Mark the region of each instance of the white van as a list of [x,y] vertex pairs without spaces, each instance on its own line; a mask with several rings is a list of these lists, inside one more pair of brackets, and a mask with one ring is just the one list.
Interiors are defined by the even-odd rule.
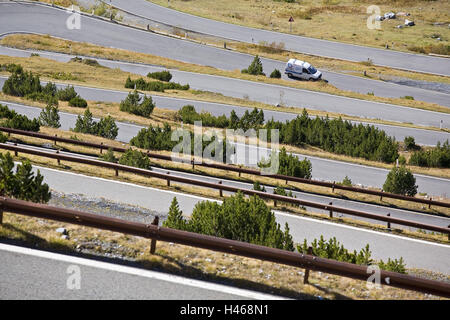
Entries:
[[320,80],[323,74],[308,63],[300,60],[295,59],[291,59],[286,63],[285,74],[290,78],[297,78],[307,80]]

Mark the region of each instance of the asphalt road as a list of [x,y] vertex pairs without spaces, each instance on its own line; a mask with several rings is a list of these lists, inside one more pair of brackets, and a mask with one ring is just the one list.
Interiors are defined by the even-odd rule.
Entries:
[[[123,265],[123,261],[102,261],[54,253],[4,244],[0,243],[0,255],[1,259],[0,270],[1,283],[0,288],[0,300],[34,300],[41,299],[60,300],[85,299],[152,300],[224,300],[247,299],[281,299],[275,296],[208,282],[181,277],[160,272],[141,269],[134,266]],[[76,280],[79,274],[79,282]]]
[[[242,116],[245,111],[252,111],[252,109],[246,107],[224,104],[177,98],[154,95],[151,95],[157,107],[172,110],[178,110],[188,104],[194,105],[198,112],[204,111],[209,112],[213,115],[218,116],[225,114],[228,117],[233,109],[238,116]],[[390,136],[395,137],[397,141],[403,141],[406,136],[414,136],[416,144],[434,146],[439,142],[443,143],[450,138],[450,133],[442,131],[427,130],[389,125],[377,124],[352,121],[352,123],[361,123],[365,125],[370,124],[384,131]],[[85,99],[94,101],[115,102],[119,102],[126,98],[128,91],[101,89],[75,85],[76,91]],[[267,120],[273,119],[279,121],[283,121],[294,119],[298,114],[268,110],[264,110],[265,118]],[[0,75],[0,87],[2,87],[7,77]],[[59,88],[67,86],[65,85],[56,83]]]
[[[118,48],[147,53],[192,63],[230,70],[241,69],[246,67],[252,62],[253,56],[199,44],[125,27],[87,16],[81,16],[81,30],[69,30],[64,26],[68,15],[64,11],[38,5],[5,3],[0,3],[2,7],[0,25],[0,29],[3,34],[13,32],[37,32],[72,40],[88,42],[110,47]],[[403,122],[431,125],[439,127],[440,120],[444,120],[443,127],[449,126],[450,122],[447,115],[443,116],[420,112],[410,108],[400,108],[396,106],[343,97],[303,90],[220,77],[208,77],[189,74],[185,81],[195,86],[201,86],[206,90],[222,93],[240,98],[247,97],[252,100],[273,104],[280,103],[280,95],[285,104],[297,107],[308,107],[314,109],[365,117],[386,119]],[[358,77],[334,74],[335,80],[332,75],[329,80],[335,85],[346,90],[358,90],[362,93],[372,92],[376,95],[394,97],[409,95],[418,100],[432,101],[444,105],[449,105],[448,94],[386,83],[379,81],[368,80]],[[263,64],[266,71],[276,68],[283,70],[285,64],[279,61],[263,59]],[[46,24],[39,23],[46,20]]]
[[[381,188],[385,180],[389,170],[378,168],[315,157],[296,154],[301,159],[306,158],[310,160],[312,164],[312,175],[314,179],[329,181],[342,181],[347,176],[356,184]],[[425,192],[430,195],[447,197],[450,184],[448,179],[417,174],[415,174],[419,192]],[[117,140],[127,142],[139,132],[144,127],[132,124],[116,122],[119,129]],[[0,103],[5,104],[20,113],[32,118],[38,117],[41,109],[24,105],[0,101]],[[249,164],[257,164],[257,157],[267,157],[270,151],[263,148],[249,147],[248,152],[249,157],[246,159]],[[61,130],[68,130],[75,126],[77,115],[61,112],[60,113]]]
[[[408,267],[422,268],[448,274],[450,267],[450,247],[446,245],[392,235],[309,218],[301,217],[281,212],[274,211],[277,221],[284,227],[285,222],[288,222],[294,242],[302,242],[305,238],[310,241],[323,235],[327,239],[335,236],[348,250],[361,249],[369,242],[374,259],[398,258],[403,257]],[[33,166],[35,170],[39,169],[45,178],[44,181],[54,190],[68,194],[83,194],[89,197],[102,198],[117,202],[135,205],[157,211],[162,217],[166,216],[172,198],[176,196],[182,211],[189,216],[197,202],[205,200],[205,198],[126,183],[55,170],[37,166]]]
[[[172,69],[170,71],[173,76],[172,81],[184,84],[188,82],[193,89],[222,93],[227,96],[242,98],[252,95],[252,100],[258,101],[270,104],[282,103],[287,105],[291,105],[287,99],[295,99],[290,102],[296,105],[296,101],[303,101],[300,97],[304,94],[310,94],[310,91],[301,90],[223,77],[186,72]],[[370,108],[377,108],[371,111],[363,110],[354,111],[368,118],[377,118],[376,113],[380,110],[387,113],[384,118],[399,122],[406,122],[418,124],[429,125],[439,127],[441,119],[444,127],[450,123],[450,114],[436,113],[418,109],[381,104],[377,103]],[[124,71],[146,76],[150,72],[161,71],[166,69],[155,66],[100,59],[95,59],[105,66],[113,69],[118,68]],[[42,57],[47,58],[61,62],[67,62],[74,56],[64,54],[49,52],[29,50],[21,50],[3,47],[0,47],[0,54],[11,56],[15,56],[28,57],[32,52],[37,53]],[[433,97],[443,96],[442,103],[444,105],[450,104],[450,95],[430,91],[426,91]],[[341,112],[341,107],[333,108],[318,107],[313,109],[332,112]],[[397,86],[401,89],[404,87],[398,85],[385,83],[390,89],[397,92]],[[353,102],[361,100],[343,98]],[[324,95],[327,99],[336,96]],[[101,100],[101,97],[97,95],[95,100]],[[352,113],[352,110],[347,109],[344,111]],[[306,102],[303,107],[310,107]],[[443,136],[450,136],[447,132]],[[280,120],[285,120],[288,118],[283,118]],[[434,141],[433,146],[438,141]],[[268,115],[267,119],[272,118]]]
[[[336,198],[327,196],[304,192],[292,191],[293,196],[301,200],[324,204],[328,205],[331,201],[335,206],[377,214],[385,216],[389,213],[393,217],[437,226],[446,227],[450,226],[450,218],[446,217],[438,216],[384,206],[377,205],[356,201]],[[151,167],[152,171],[166,174],[167,172],[172,176],[218,184],[219,182],[227,186],[231,186],[246,189],[253,190],[253,183],[249,183],[236,181],[177,171],[164,169],[156,167]],[[376,224],[385,224],[378,220],[368,219],[360,217],[338,213],[334,213],[334,216],[343,217],[347,217]],[[98,160],[98,157],[76,154],[69,152],[62,151],[60,153],[69,155]],[[24,147],[42,151],[48,151],[48,146],[42,147],[33,146],[18,144]],[[327,214],[330,212],[306,206],[305,208],[310,211]],[[395,224],[391,224],[391,228],[398,228],[402,229],[417,230],[414,228]],[[267,193],[274,194],[274,188],[266,185],[260,185],[265,187]],[[233,194],[229,192],[224,192],[224,194]],[[184,183],[176,183],[182,185]]]
[[[395,51],[362,46],[292,35],[247,27],[215,21],[169,9],[144,0],[128,1],[124,0],[103,1],[116,7],[142,17],[167,24],[206,34],[248,43],[257,43],[261,41],[274,42],[278,43],[283,42],[288,50],[314,55],[353,61],[366,61],[369,57],[377,65],[393,67],[427,73],[433,73],[450,76],[450,63],[448,59],[417,54],[413,54]],[[365,20],[361,20],[361,28],[367,28]]]

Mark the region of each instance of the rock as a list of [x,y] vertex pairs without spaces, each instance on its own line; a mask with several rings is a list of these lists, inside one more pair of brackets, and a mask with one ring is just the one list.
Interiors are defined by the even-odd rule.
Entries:
[[66,235],[68,234],[67,229],[60,227],[61,228],[57,228],[56,231],[58,233],[62,233],[60,234]]
[[69,236],[67,235],[63,235],[62,234],[61,239],[65,240],[69,240]]
[[404,25],[398,25],[395,27],[400,29],[404,27]]
[[205,261],[210,263],[211,261],[212,263],[212,259],[208,258],[206,258]]
[[395,15],[398,16],[410,16],[410,13],[400,12],[399,12]]
[[411,21],[407,19],[405,19],[405,25],[410,26],[414,26],[415,25],[414,21]]
[[375,19],[377,21],[382,21],[386,18],[383,16],[376,16]]

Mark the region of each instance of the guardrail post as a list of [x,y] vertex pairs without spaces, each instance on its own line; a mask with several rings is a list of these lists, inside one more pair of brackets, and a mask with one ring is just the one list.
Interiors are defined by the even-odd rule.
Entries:
[[55,136],[54,143],[54,145],[57,145],[57,139],[56,141],[57,135],[58,134],[53,135]]
[[[391,228],[391,223],[389,222],[387,222],[387,229],[390,230]],[[388,213],[387,216],[390,217],[390,213]]]
[[195,163],[194,159],[191,159],[192,169],[193,172],[195,169]]
[[[450,242],[450,231],[448,234],[448,239]],[[449,223],[448,228],[450,228],[450,224]]]
[[[150,253],[153,254],[155,253],[156,245],[156,239],[152,239],[151,242]],[[152,225],[154,225],[158,226],[159,222],[159,216],[155,216],[154,221],[153,219]]]
[[[305,270],[304,279],[303,283],[305,284],[309,284],[309,279],[310,269],[306,268]],[[313,247],[309,246],[307,251],[308,255],[312,255],[312,248]]]
[[429,202],[430,200],[428,208],[431,209],[431,205],[432,197],[430,197],[430,198]]
[[[57,158],[57,164],[60,165],[60,160],[61,159]],[[59,150],[57,150],[56,153],[59,154]]]
[[[219,189],[219,193],[220,197],[223,197],[223,190],[221,189]],[[221,185],[222,185],[222,181],[219,181],[218,184]]]
[[[332,218],[333,218],[333,212],[332,208],[329,208],[329,217]],[[331,202],[329,202],[329,205],[331,206],[334,204]]]
[[103,142],[99,143],[101,144],[100,150],[100,154],[102,154],[103,148]]
[[[241,173],[240,170],[238,173],[238,177],[241,177]],[[243,166],[239,165],[239,169],[243,168],[241,167]]]
[[[383,195],[381,194],[380,197],[380,201],[384,200],[383,199]],[[381,190],[381,193],[382,193],[385,191]]]
[[[170,179],[167,179],[167,186],[171,187],[170,186]],[[167,174],[168,175],[171,173],[168,171]]]
[[333,194],[335,190],[335,181],[333,181],[332,190]]
[[118,170],[119,169],[115,169],[115,176],[118,176],[119,175]]
[[1,205],[0,208],[0,225],[4,224],[3,223],[3,205]]
[[[15,149],[14,153],[17,158],[18,154],[18,153]],[[17,146],[17,143],[14,143],[14,146]]]

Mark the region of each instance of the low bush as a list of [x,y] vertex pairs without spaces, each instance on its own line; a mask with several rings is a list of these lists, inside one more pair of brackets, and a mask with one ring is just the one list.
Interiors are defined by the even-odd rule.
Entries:
[[79,96],[77,95],[69,100],[69,106],[81,108],[86,108],[87,106],[87,101]]
[[386,192],[410,196],[415,196],[417,193],[418,186],[414,184],[417,182],[410,170],[403,166],[398,167],[394,167],[388,174],[385,182],[382,189]]
[[124,165],[136,167],[144,169],[151,169],[150,166],[150,161],[147,155],[137,150],[129,149],[124,153],[123,153],[119,160],[119,163]]
[[165,226],[178,229],[229,239],[262,245],[292,251],[294,251],[294,246],[289,227],[286,222],[284,231],[281,230],[280,226],[276,221],[274,214],[267,206],[262,199],[256,196],[252,196],[247,200],[242,193],[238,193],[228,198],[225,198],[222,204],[214,202],[206,201],[198,202],[195,206],[190,219],[185,221],[179,208],[175,198],[172,202],[167,219],[164,223]]
[[178,84],[180,83],[166,82],[154,81],[146,82],[142,77],[136,80],[132,80],[128,77],[125,84],[125,88],[140,90],[147,91],[164,92],[166,90],[189,90],[190,87],[189,84],[184,85]]
[[75,128],[73,130],[77,132],[95,135],[110,139],[116,139],[118,132],[118,128],[114,120],[110,115],[104,118],[101,118],[99,122],[95,122],[89,108],[87,108],[83,116],[79,115],[77,119]]
[[262,63],[258,55],[257,55],[252,62],[248,68],[240,71],[243,73],[254,75],[265,75],[264,71],[263,73],[263,68]]
[[2,118],[5,120],[0,121],[0,125],[6,127],[23,130],[30,131],[38,132],[40,128],[39,121],[36,119],[31,120],[27,117],[23,115],[17,114],[14,110],[10,110],[6,105],[0,105],[0,118]]
[[17,165],[15,174],[13,171],[14,167],[14,162],[9,152],[5,154],[0,154],[0,193],[6,196],[28,201],[40,203],[46,203],[51,199],[51,194],[49,190],[49,186],[45,183],[43,183],[43,177],[38,169],[36,175],[33,173],[32,166],[28,160],[23,161],[22,164]]
[[148,72],[147,77],[155,79],[166,82],[169,82],[172,78],[172,76],[170,72],[166,70],[165,71],[149,73]]
[[270,74],[270,78],[277,78],[277,79],[281,78],[281,73],[278,69],[274,69],[272,73]]
[[427,150],[423,150],[415,152],[412,154],[409,160],[409,164],[418,166],[427,167],[450,168],[450,147],[448,139],[442,146],[439,141],[436,146],[437,147]]
[[60,118],[57,106],[49,105],[47,105],[41,112],[38,120],[40,125],[49,127],[58,128],[61,126],[60,123]]
[[59,90],[57,94],[59,100],[64,101],[69,101],[74,98],[78,96],[73,86],[67,86],[66,88],[62,89]]
[[154,109],[155,105],[153,103],[152,98],[145,95],[142,97],[140,97],[138,92],[134,91],[129,93],[126,99],[120,103],[120,110],[126,112],[149,118]]

